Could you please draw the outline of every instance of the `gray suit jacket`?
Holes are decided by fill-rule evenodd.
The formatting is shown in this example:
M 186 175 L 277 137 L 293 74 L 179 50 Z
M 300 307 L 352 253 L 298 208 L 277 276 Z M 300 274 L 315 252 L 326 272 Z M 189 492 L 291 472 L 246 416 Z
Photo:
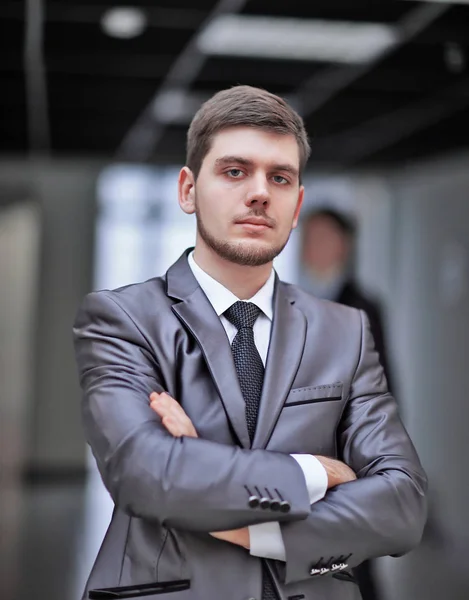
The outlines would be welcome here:
M 384 555 L 401 555 L 419 543 L 424 523 L 426 480 L 415 451 L 400 420 L 377 356 L 364 312 L 314 298 L 297 287 L 276 281 L 274 318 L 255 440 L 250 446 L 243 401 L 227 337 L 220 320 L 189 269 L 186 252 L 164 277 L 114 290 L 88 294 L 77 316 L 73 333 L 83 396 L 84 427 L 104 482 L 116 505 L 113 516 L 83 596 L 94 590 L 92 597 L 142 597 L 166 600 L 244 600 L 261 598 L 261 561 L 242 548 L 215 539 L 207 532 L 232 529 L 269 521 L 280 521 L 287 562 L 267 561 L 282 600 L 356 600 L 361 597 L 349 570 L 368 558 Z M 303 472 L 290 453 L 325 455 L 343 460 L 358 474 L 358 480 L 330 490 L 324 499 L 310 507 Z M 181 403 L 201 438 L 172 438 L 149 406 L 148 396 L 152 390 L 166 390 Z M 348 569 L 311 576 L 312 568 L 344 563 Z M 269 498 L 262 509 L 252 496 Z

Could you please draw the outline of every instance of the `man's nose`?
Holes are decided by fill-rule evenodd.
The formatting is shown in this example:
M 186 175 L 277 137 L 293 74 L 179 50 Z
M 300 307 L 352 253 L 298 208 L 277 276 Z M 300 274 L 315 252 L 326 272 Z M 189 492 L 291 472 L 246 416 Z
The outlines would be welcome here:
M 261 206 L 264 208 L 266 208 L 270 202 L 270 195 L 267 180 L 265 176 L 259 176 L 253 179 L 253 184 L 246 197 L 245 204 L 250 207 L 255 206 Z

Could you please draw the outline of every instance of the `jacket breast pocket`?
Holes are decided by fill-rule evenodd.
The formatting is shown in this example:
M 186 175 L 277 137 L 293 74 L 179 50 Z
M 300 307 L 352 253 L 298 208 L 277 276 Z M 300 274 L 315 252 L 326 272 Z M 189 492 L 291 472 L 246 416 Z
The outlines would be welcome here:
M 289 394 L 283 406 L 269 443 L 269 449 L 291 454 L 299 453 L 303 454 L 324 455 L 333 458 L 337 456 L 337 445 L 336 432 L 344 407 L 345 397 L 347 390 L 340 381 L 329 385 L 312 386 L 292 389 Z
M 332 402 L 342 400 L 343 392 L 343 384 L 339 382 L 331 384 L 298 388 L 291 390 L 284 404 L 284 408 L 323 402 Z

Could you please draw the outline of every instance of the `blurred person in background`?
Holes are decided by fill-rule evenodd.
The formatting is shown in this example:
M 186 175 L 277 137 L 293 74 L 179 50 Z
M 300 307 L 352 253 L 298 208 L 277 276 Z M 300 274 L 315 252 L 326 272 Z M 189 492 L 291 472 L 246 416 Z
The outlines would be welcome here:
M 388 387 L 392 392 L 390 370 L 380 305 L 363 291 L 355 279 L 354 270 L 355 245 L 357 232 L 356 223 L 352 217 L 331 207 L 324 206 L 313 209 L 303 218 L 302 225 L 300 285 L 311 293 L 320 298 L 329 300 L 364 311 L 368 317 L 376 348 L 388 382 Z M 378 600 L 379 596 L 372 565 L 368 560 L 355 569 L 363 600 Z
M 325 206 L 313 209 L 302 218 L 301 265 L 300 285 L 315 296 L 362 310 L 367 314 L 375 344 L 388 381 L 389 390 L 394 391 L 383 324 L 382 311 L 379 302 L 362 289 L 355 278 L 355 247 L 357 235 L 356 221 L 349 215 L 335 209 Z
M 360 600 L 360 593 L 351 569 L 373 556 L 404 554 L 419 543 L 425 519 L 426 477 L 391 396 L 363 312 L 314 298 L 298 287 L 280 282 L 273 268 L 273 259 L 282 251 L 297 224 L 304 194 L 301 178 L 310 150 L 302 119 L 283 99 L 258 88 L 240 86 L 217 93 L 196 113 L 188 132 L 186 167 L 181 168 L 178 184 L 180 209 L 196 215 L 197 240 L 163 276 L 112 291 L 89 293 L 78 313 L 74 328 L 76 354 L 83 393 L 84 429 L 105 484 L 115 504 L 112 520 L 86 587 L 84 598 L 151 597 L 172 600 Z

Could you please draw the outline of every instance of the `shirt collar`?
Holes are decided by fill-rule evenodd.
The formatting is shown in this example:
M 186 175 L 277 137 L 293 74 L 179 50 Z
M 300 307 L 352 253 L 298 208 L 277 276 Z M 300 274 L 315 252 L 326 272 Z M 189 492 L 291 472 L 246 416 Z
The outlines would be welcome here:
M 219 317 L 239 299 L 233 293 L 207 273 L 195 262 L 192 251 L 188 257 L 188 262 L 194 276 L 210 302 Z M 275 278 L 275 272 L 273 268 L 267 281 L 261 289 L 251 298 L 247 301 L 254 303 L 271 321 L 273 318 L 273 301 Z

